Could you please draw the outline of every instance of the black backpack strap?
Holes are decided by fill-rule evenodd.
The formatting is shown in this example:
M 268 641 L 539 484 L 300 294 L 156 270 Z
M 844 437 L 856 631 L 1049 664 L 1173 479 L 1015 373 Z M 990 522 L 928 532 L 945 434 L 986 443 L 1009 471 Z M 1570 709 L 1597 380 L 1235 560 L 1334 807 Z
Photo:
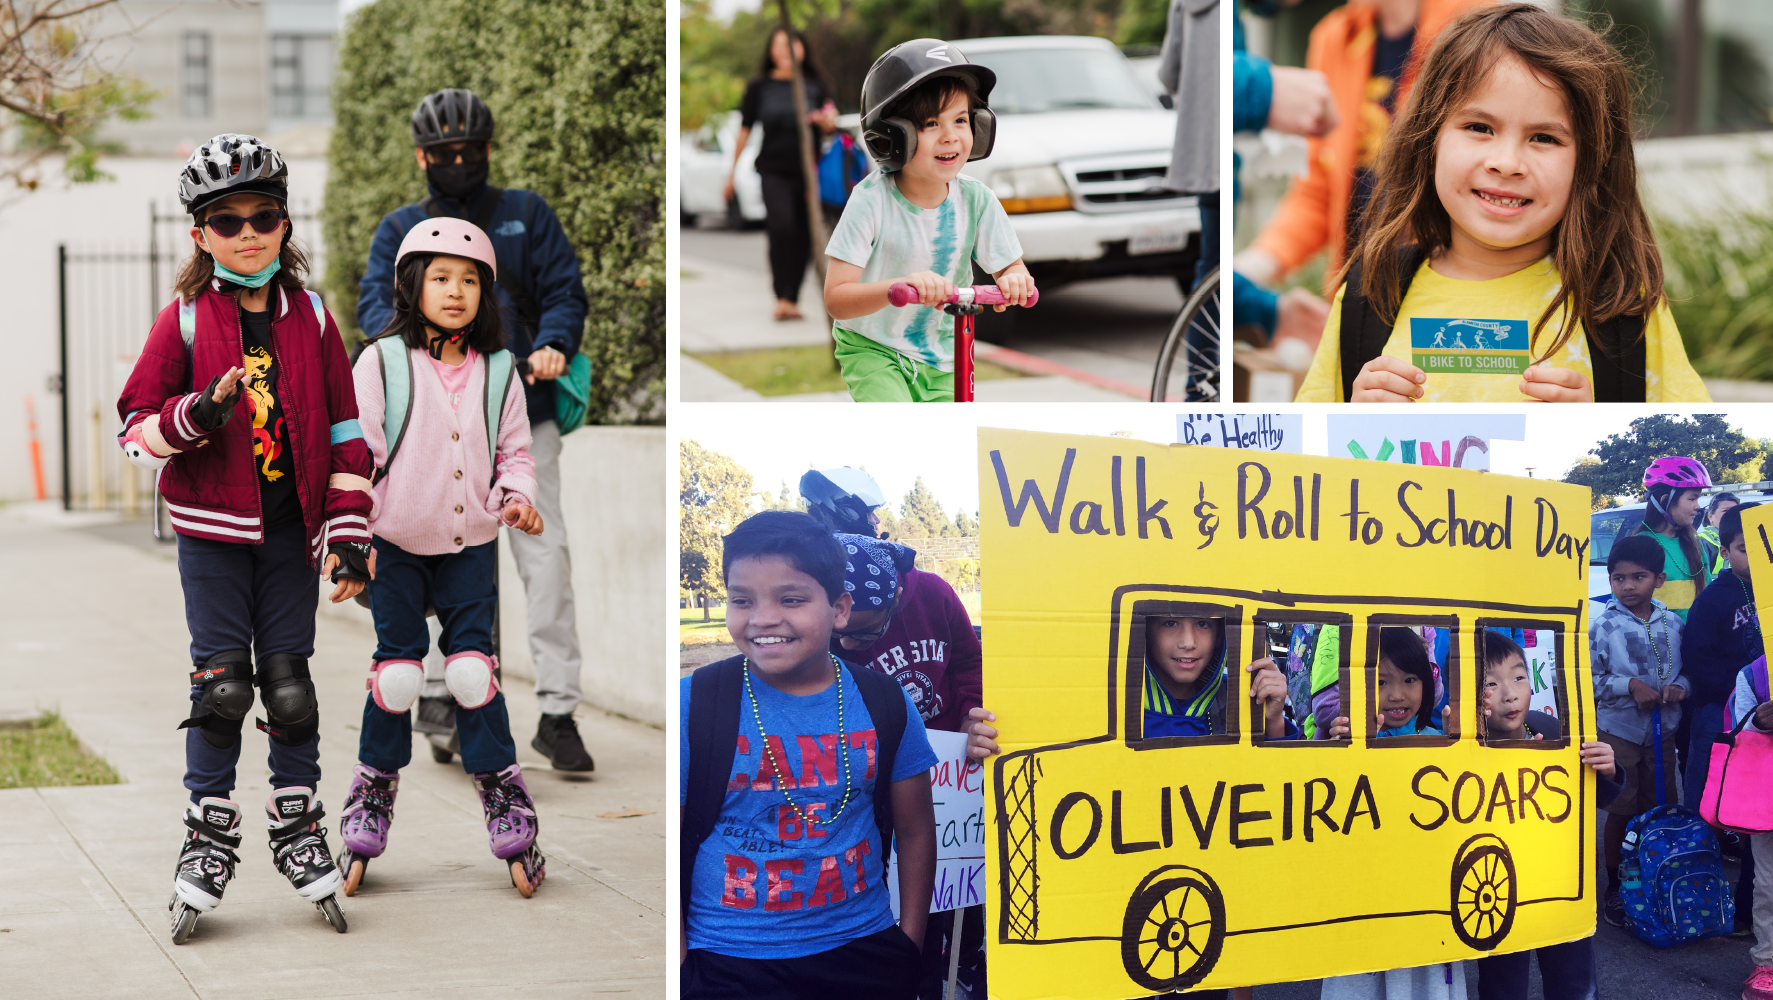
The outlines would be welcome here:
M 744 657 L 737 656 L 698 668 L 692 676 L 690 702 L 686 732 L 690 756 L 680 832 L 681 914 L 688 912 L 694 864 L 700 846 L 715 829 L 726 794 L 726 788 L 735 758 L 740 716 Z
M 1593 390 L 1596 402 L 1644 402 L 1646 395 L 1646 368 L 1645 317 L 1621 314 L 1598 325 L 1599 338 L 1592 333 L 1587 338 L 1594 378 Z M 1613 354 L 1604 353 L 1597 345 L 1596 340 L 1611 346 Z
M 857 667 L 846 662 L 875 727 L 877 743 L 877 764 L 873 800 L 875 818 L 880 837 L 883 872 L 892 850 L 894 826 L 891 793 L 892 778 L 896 754 L 908 723 L 905 695 L 898 683 L 890 677 L 864 667 Z
M 1362 293 L 1362 272 L 1358 260 L 1351 265 L 1347 274 L 1340 313 L 1340 339 L 1339 344 L 1344 403 L 1352 400 L 1354 382 L 1364 365 L 1381 354 L 1392 334 L 1396 316 L 1391 324 L 1384 322 Z M 1412 244 L 1398 250 L 1400 269 L 1399 309 L 1415 275 L 1427 255 L 1418 244 Z

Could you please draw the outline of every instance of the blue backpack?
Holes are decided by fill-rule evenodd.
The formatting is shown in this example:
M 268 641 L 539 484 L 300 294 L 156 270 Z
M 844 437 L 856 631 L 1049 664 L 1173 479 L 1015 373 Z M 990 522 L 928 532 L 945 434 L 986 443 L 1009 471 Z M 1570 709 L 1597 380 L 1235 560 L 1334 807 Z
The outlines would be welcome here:
M 1734 907 L 1732 887 L 1724 875 L 1718 842 L 1712 829 L 1695 810 L 1664 802 L 1664 790 L 1658 780 L 1658 805 L 1632 819 L 1626 832 L 1622 856 L 1620 893 L 1630 928 L 1640 940 L 1665 948 L 1708 937 L 1729 935 L 1733 931 Z M 1653 713 L 1656 775 L 1663 775 L 1660 713 Z
M 848 132 L 839 132 L 821 158 L 818 167 L 820 198 L 823 203 L 840 207 L 846 204 L 852 190 L 871 170 L 870 163 L 862 148 Z

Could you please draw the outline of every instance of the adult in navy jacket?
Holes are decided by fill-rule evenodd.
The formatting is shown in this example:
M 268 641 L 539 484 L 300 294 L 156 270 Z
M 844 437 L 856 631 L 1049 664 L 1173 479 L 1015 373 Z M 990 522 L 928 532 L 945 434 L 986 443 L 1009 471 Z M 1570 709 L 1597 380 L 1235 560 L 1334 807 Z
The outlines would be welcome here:
M 472 221 L 490 236 L 497 259 L 496 295 L 503 311 L 508 349 L 528 363 L 526 399 L 531 422 L 538 489 L 536 506 L 548 528 L 539 537 L 507 533 L 527 596 L 530 642 L 542 718 L 532 746 L 562 771 L 591 771 L 594 766 L 572 719 L 581 698 L 580 673 L 582 658 L 576 630 L 569 549 L 559 497 L 561 436 L 555 421 L 554 381 L 578 349 L 589 307 L 576 255 L 554 212 L 541 196 L 529 191 L 500 189 L 486 184 L 493 120 L 489 108 L 471 91 L 456 89 L 429 94 L 414 112 L 411 125 L 417 163 L 427 174 L 429 198 L 388 213 L 377 226 L 356 309 L 359 328 L 372 337 L 392 319 L 395 253 L 408 230 L 432 216 L 448 216 Z M 441 679 L 441 660 L 434 655 L 415 727 L 433 730 L 451 716 L 450 701 Z

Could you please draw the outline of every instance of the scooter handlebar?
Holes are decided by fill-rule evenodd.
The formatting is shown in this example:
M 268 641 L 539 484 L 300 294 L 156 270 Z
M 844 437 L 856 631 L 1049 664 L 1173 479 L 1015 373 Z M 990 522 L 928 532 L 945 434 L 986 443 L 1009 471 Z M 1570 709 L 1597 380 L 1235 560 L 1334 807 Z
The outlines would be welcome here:
M 969 291 L 972 304 L 993 306 L 1009 304 L 999 286 L 992 285 L 961 286 L 946 302 L 953 303 L 966 301 Z M 889 301 L 893 306 L 900 307 L 917 303 L 920 297 L 914 286 L 902 282 L 891 285 L 888 293 Z M 1038 301 L 1039 293 L 1036 289 L 1031 291 L 1025 307 L 1033 307 Z

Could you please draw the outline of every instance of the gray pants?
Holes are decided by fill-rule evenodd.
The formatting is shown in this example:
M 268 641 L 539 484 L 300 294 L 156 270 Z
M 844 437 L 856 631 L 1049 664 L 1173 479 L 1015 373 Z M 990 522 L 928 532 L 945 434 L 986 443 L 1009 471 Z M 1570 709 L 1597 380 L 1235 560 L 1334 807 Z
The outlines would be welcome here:
M 1756 966 L 1773 966 L 1773 834 L 1763 834 L 1750 837 L 1752 855 L 1755 868 L 1755 883 L 1752 914 L 1756 945 L 1750 950 L 1750 959 Z
M 561 505 L 559 459 L 562 443 L 557 424 L 551 420 L 532 425 L 532 449 L 537 481 L 536 507 L 543 521 L 544 533 L 535 537 L 514 530 L 501 533 L 511 549 L 526 593 L 530 651 L 537 679 L 536 688 L 540 711 L 545 714 L 571 714 L 582 699 L 580 678 L 582 659 L 577 636 L 569 544 Z M 432 649 L 426 656 L 426 696 L 445 696 L 447 691 L 443 684 L 443 658 L 437 647 L 439 624 L 431 619 Z

